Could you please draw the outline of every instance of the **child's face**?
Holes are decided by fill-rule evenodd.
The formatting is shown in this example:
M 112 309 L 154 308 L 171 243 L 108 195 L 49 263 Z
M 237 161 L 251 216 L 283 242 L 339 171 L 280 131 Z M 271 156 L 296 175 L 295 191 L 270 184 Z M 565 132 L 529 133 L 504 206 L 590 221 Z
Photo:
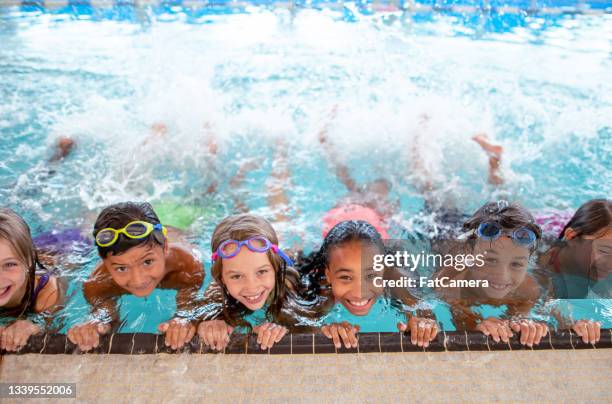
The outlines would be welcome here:
M 156 244 L 146 245 L 136 246 L 119 255 L 115 255 L 109 254 L 103 261 L 105 266 L 116 284 L 130 293 L 139 297 L 145 297 L 151 294 L 166 275 L 166 269 L 165 254 L 167 247 L 162 247 Z
M 499 299 L 503 298 L 516 290 L 524 282 L 527 272 L 530 251 L 528 248 L 517 245 L 512 239 L 506 236 L 503 236 L 494 241 L 477 240 L 475 248 L 475 254 L 483 254 L 485 264 L 481 267 L 474 266 L 468 269 L 468 278 L 476 280 L 488 280 L 489 286 L 479 288 L 480 293 L 488 298 Z
M 237 255 L 229 259 L 222 259 L 222 281 L 231 296 L 250 310 L 254 311 L 263 307 L 274 289 L 275 283 L 275 271 L 266 253 L 253 252 L 246 248 L 242 248 Z
M 19 303 L 23 294 L 26 281 L 27 268 L 25 267 L 24 263 L 19 260 L 11 245 L 6 240 L 0 239 L 0 307 L 8 306 Z
M 326 277 L 331 286 L 334 298 L 346 307 L 348 311 L 354 315 L 362 316 L 367 315 L 377 298 L 382 292 L 382 288 L 376 288 L 373 283 L 373 279 L 381 274 L 373 270 L 373 257 L 376 252 L 374 248 L 367 248 L 364 252 L 361 242 L 357 241 L 334 247 L 330 250 L 328 266 L 325 271 Z

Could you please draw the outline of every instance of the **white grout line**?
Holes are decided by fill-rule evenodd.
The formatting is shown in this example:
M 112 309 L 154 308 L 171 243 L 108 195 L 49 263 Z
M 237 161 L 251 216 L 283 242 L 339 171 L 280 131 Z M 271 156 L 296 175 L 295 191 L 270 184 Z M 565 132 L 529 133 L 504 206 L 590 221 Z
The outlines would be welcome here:
M 115 333 L 112 333 L 110 337 L 109 344 L 109 346 L 107 354 L 110 354 L 112 348 L 112 344 Z
M 49 334 L 45 334 L 45 335 L 43 339 L 43 344 L 42 348 L 39 352 L 39 354 L 42 354 L 46 347 L 47 343 L 47 339 Z M 66 338 L 67 339 L 68 339 L 67 335 Z

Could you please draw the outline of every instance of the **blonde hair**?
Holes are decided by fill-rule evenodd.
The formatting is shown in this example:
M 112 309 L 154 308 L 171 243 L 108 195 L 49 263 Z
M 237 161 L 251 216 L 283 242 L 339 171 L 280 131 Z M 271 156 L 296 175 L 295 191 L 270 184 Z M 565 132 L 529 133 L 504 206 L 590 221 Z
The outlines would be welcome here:
M 36 249 L 32 239 L 30 229 L 26 222 L 15 212 L 8 208 L 0 208 L 0 238 L 6 241 L 17 255 L 17 259 L 27 268 L 26 273 L 27 290 L 21 303 L 17 308 L 5 311 L 4 315 L 19 316 L 32 309 L 34 302 L 30 301 L 34 289 L 35 273 L 36 267 L 38 262 Z
M 273 244 L 278 245 L 278 237 L 272 226 L 268 221 L 261 217 L 249 214 L 239 214 L 226 217 L 218 224 L 213 233 L 211 245 L 213 253 L 218 249 L 221 243 L 231 239 L 241 241 L 254 236 L 262 236 L 268 239 Z M 222 272 L 223 266 L 222 259 L 217 259 L 212 264 L 211 271 L 213 279 L 221 286 L 223 297 L 223 315 L 228 322 L 233 325 L 248 326 L 242 317 L 248 310 L 228 294 L 222 280 Z M 268 310 L 267 314 L 274 318 L 278 317 L 285 298 L 287 289 L 285 284 L 287 269 L 286 264 L 282 258 L 270 249 L 266 253 L 271 264 L 275 271 L 276 276 L 275 288 L 273 296 L 273 301 Z

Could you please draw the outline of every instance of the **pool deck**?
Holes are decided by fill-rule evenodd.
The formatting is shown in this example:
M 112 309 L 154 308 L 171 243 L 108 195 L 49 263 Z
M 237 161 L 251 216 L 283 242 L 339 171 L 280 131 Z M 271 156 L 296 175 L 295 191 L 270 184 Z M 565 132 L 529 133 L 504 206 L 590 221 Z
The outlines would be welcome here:
M 0 368 L 0 381 L 15 383 L 76 383 L 76 401 L 81 402 L 140 403 L 162 402 L 166 403 L 199 402 L 368 402 L 389 401 L 398 402 L 473 402 L 477 401 L 530 402 L 609 402 L 612 392 L 612 349 L 586 349 L 582 350 L 565 350 L 478 352 L 436 352 L 285 355 L 219 355 L 167 354 L 145 355 L 44 355 L 32 354 L 3 356 Z M 63 399 L 49 402 L 67 402 Z

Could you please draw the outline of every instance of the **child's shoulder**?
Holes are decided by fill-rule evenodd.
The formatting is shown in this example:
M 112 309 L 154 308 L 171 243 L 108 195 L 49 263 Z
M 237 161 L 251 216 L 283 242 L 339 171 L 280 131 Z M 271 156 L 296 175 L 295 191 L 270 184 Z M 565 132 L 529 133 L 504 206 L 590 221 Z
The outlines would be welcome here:
M 57 304 L 60 298 L 60 287 L 58 278 L 52 275 L 49 275 L 44 286 L 40 290 L 36 298 L 34 309 L 37 312 L 41 312 L 45 311 L 49 309 L 56 304 Z M 36 281 L 35 288 L 39 286 L 40 282 L 44 281 L 42 276 L 37 276 Z
M 188 244 L 180 243 L 173 243 L 168 246 L 167 264 L 173 265 L 179 263 L 200 263 L 199 255 L 193 246 Z

